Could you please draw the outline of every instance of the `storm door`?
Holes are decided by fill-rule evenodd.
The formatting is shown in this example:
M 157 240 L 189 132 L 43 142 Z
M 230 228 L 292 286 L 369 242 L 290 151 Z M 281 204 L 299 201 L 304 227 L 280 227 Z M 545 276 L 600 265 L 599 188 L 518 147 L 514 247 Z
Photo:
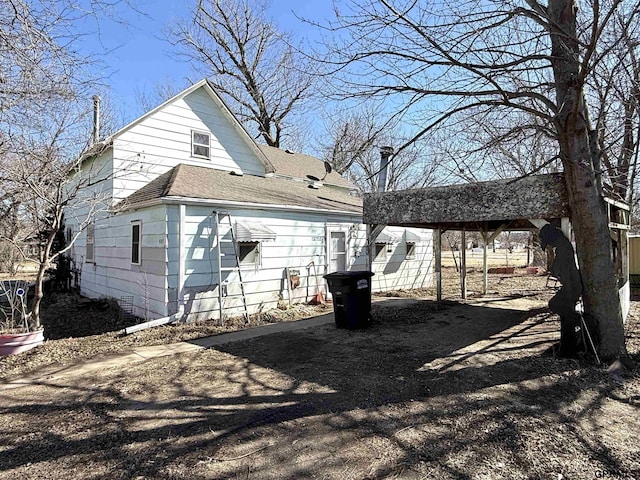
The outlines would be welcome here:
M 347 270 L 347 250 L 346 231 L 331 231 L 330 233 L 329 264 L 329 273 Z

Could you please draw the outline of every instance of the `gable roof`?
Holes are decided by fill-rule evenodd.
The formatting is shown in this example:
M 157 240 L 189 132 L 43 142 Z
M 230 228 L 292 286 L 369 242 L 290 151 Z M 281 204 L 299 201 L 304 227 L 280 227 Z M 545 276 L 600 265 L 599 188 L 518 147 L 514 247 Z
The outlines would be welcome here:
M 336 186 L 351 189 L 358 188 L 334 170 L 325 176 L 326 173 L 323 161 L 315 157 L 278 148 L 265 145 L 258 145 L 270 162 L 275 168 L 275 175 L 282 177 L 308 179 L 310 175 L 322 180 L 323 176 L 322 184 Z
M 201 88 L 208 94 L 211 99 L 220 109 L 240 136 L 263 164 L 265 167 L 265 173 L 272 173 L 276 170 L 274 167 L 255 141 L 248 133 L 215 90 L 211 84 L 207 79 L 203 79 L 184 90 L 153 109 L 134 120 L 117 131 L 104 140 L 91 145 L 80 157 L 79 163 L 100 153 L 113 146 L 113 140 L 144 120 L 153 115 L 175 101 L 185 97 L 191 93 Z
M 351 195 L 343 189 L 326 188 L 312 189 L 304 182 L 275 177 L 261 177 L 249 175 L 237 176 L 229 172 L 203 167 L 180 164 L 135 192 L 117 205 L 116 209 L 125 209 L 142 208 L 150 202 L 171 199 L 184 201 L 195 200 L 208 200 L 220 202 L 256 204 L 286 207 L 317 209 L 336 212 L 344 212 L 362 214 L 362 198 Z

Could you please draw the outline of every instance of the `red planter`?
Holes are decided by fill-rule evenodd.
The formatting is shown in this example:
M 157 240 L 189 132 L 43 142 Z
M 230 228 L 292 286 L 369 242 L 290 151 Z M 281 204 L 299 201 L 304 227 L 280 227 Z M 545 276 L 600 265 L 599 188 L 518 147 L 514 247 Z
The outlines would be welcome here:
M 0 334 L 0 356 L 4 356 L 23 352 L 42 344 L 44 340 L 43 331 L 42 329 L 37 331 L 27 333 L 9 334 Z

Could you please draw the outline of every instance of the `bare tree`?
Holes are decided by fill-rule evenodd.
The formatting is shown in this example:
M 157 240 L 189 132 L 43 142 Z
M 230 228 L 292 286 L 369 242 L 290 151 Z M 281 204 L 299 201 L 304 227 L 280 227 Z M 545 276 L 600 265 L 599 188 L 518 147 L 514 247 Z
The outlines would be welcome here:
M 33 124 L 29 124 L 29 132 L 14 134 L 10 140 L 10 149 L 12 153 L 1 158 L 0 186 L 12 188 L 11 207 L 16 215 L 12 216 L 14 231 L 20 231 L 20 236 L 0 238 L 13 244 L 21 253 L 23 258 L 35 261 L 38 266 L 35 284 L 35 297 L 29 315 L 33 328 L 40 328 L 40 306 L 44 295 L 43 286 L 45 274 L 58 258 L 68 252 L 81 233 L 98 215 L 109 208 L 108 200 L 95 188 L 86 190 L 101 183 L 109 176 L 96 169 L 87 169 L 81 174 L 77 168 L 77 162 L 70 160 L 78 157 L 91 130 L 86 121 L 87 115 L 79 114 L 71 107 L 65 113 L 63 104 L 52 110 L 52 114 L 41 118 L 41 130 L 36 131 Z M 66 214 L 73 217 L 77 211 L 82 221 L 76 223 L 78 227 L 62 248 L 54 251 L 53 246 Z M 30 239 L 34 252 L 25 251 L 21 241 L 26 238 Z
M 167 34 L 171 43 L 181 48 L 181 56 L 192 63 L 194 69 L 209 77 L 218 92 L 222 94 L 233 112 L 269 145 L 279 147 L 288 127 L 287 121 L 310 95 L 314 77 L 309 71 L 306 59 L 292 46 L 290 38 L 279 30 L 275 24 L 264 17 L 267 2 L 261 1 L 236 0 L 198 0 L 189 21 L 181 22 Z
M 555 136 L 536 116 L 523 112 L 515 112 L 511 116 L 495 115 L 499 112 L 484 112 L 483 114 L 471 115 L 465 118 L 465 129 L 458 134 L 459 139 L 456 165 L 468 171 L 481 170 L 487 179 L 506 178 L 529 175 L 536 173 L 548 173 L 561 171 L 562 167 L 557 151 Z
M 377 97 L 395 106 L 407 125 L 414 124 L 415 130 L 407 145 L 430 134 L 434 129 L 448 127 L 451 137 L 464 126 L 459 123 L 460 115 L 465 112 L 508 116 L 512 112 L 524 112 L 539 119 L 525 127 L 533 132 L 541 127 L 553 131 L 557 154 L 563 166 L 575 233 L 578 258 L 583 282 L 585 311 L 596 320 L 599 331 L 601 356 L 612 357 L 625 353 L 625 345 L 621 309 L 615 278 L 606 206 L 602 194 L 602 147 L 600 134 L 591 120 L 592 102 L 589 93 L 589 84 L 601 66 L 617 60 L 610 55 L 615 46 L 624 44 L 626 32 L 637 23 L 640 6 L 637 2 L 595 0 L 581 5 L 581 11 L 572 0 L 524 1 L 477 1 L 433 4 L 406 0 L 354 0 L 350 9 L 338 13 L 337 22 L 329 28 L 340 41 L 328 56 L 352 96 Z
M 350 110 L 332 114 L 327 136 L 328 140 L 322 147 L 324 160 L 328 161 L 338 173 L 345 174 L 361 191 L 370 192 L 378 190 L 378 178 L 380 166 L 380 147 L 404 144 L 404 136 L 396 122 L 383 120 L 381 113 L 368 105 L 355 110 Z M 389 190 L 422 187 L 434 181 L 437 164 L 433 156 L 428 154 L 426 145 L 417 142 L 394 156 L 389 165 L 387 178 Z
M 596 73 L 587 79 L 589 83 L 590 102 L 593 106 L 599 145 L 602 155 L 603 172 L 614 192 L 619 198 L 633 205 L 636 200 L 638 164 L 637 160 L 640 153 L 640 69 L 638 48 L 640 44 L 640 26 L 638 22 L 628 23 L 622 8 L 621 11 L 612 13 L 611 28 L 606 33 L 604 40 L 608 44 L 610 60 L 596 63 Z
M 25 0 L 3 0 L 0 4 L 0 206 L 4 215 L 0 238 L 20 249 L 22 240 L 27 237 L 36 241 L 38 269 L 35 299 L 30 316 L 34 327 L 39 328 L 44 274 L 55 259 L 71 246 L 80 230 L 61 252 L 54 252 L 51 247 L 62 224 L 63 212 L 72 201 L 81 202 L 90 219 L 100 204 L 93 198 L 81 198 L 80 187 L 94 180 L 89 174 L 79 179 L 75 173 L 72 160 L 89 145 L 90 99 L 100 85 L 99 54 L 83 54 L 79 46 L 92 22 L 98 28 L 98 22 L 107 19 L 115 20 L 116 5 L 128 5 L 128 0 L 90 0 L 80 3 L 70 0 L 43 0 L 36 2 Z
M 135 94 L 137 105 L 141 110 L 138 114 L 143 114 L 154 109 L 180 92 L 184 89 L 180 87 L 170 79 L 167 78 L 162 80 L 155 82 L 153 86 L 142 89 L 136 89 Z

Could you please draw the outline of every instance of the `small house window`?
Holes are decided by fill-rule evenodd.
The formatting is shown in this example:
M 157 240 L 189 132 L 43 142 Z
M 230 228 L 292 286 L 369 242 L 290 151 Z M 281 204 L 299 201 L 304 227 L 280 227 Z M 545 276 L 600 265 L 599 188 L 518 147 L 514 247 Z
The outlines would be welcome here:
M 73 238 L 73 231 L 72 227 L 67 227 L 66 230 L 66 235 L 65 239 L 66 241 L 66 245 L 69 245 L 71 242 Z
M 131 263 L 134 264 L 139 265 L 141 262 L 141 222 L 137 221 L 132 223 L 131 238 Z
M 374 257 L 374 261 L 382 261 L 386 259 L 387 245 L 386 243 L 376 243 L 375 246 Z
M 414 259 L 415 257 L 416 248 L 416 244 L 413 242 L 407 242 L 406 245 L 406 258 L 409 259 Z
M 192 131 L 192 156 L 210 159 L 210 134 L 205 132 Z
M 240 265 L 244 266 L 247 265 L 259 265 L 259 255 L 260 253 L 259 242 L 238 242 L 238 256 Z
M 85 262 L 95 262 L 95 251 L 94 247 L 95 241 L 95 235 L 94 224 L 92 223 L 87 226 L 86 231 L 86 253 Z

